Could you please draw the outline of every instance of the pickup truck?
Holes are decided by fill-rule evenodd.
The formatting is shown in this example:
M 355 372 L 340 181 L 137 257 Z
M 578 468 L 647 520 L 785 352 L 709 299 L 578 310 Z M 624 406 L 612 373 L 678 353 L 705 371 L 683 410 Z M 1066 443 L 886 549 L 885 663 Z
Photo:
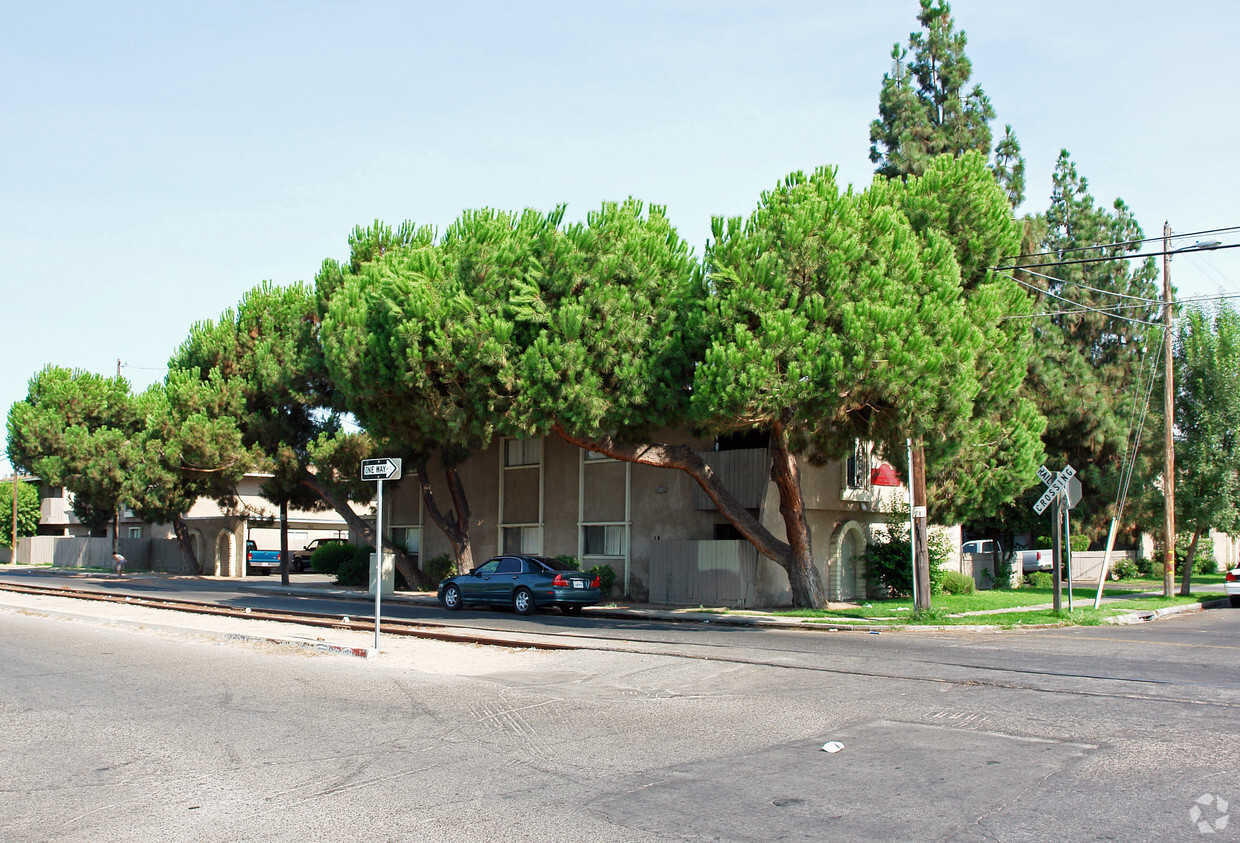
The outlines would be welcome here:
M 313 553 L 321 546 L 338 543 L 343 544 L 348 540 L 341 538 L 316 538 L 307 543 L 301 551 L 292 551 L 291 570 L 295 572 L 302 572 L 310 569 L 310 563 Z
M 1018 549 L 1014 552 L 1020 561 L 1022 573 L 1027 574 L 1039 571 L 1051 571 L 1053 566 L 1053 553 L 1050 549 L 1040 550 L 1032 550 Z M 961 548 L 961 554 L 989 554 L 997 552 L 1002 557 L 1004 552 L 999 542 L 988 539 L 965 542 Z
M 270 575 L 273 570 L 280 570 L 280 550 L 274 550 L 267 551 L 257 549 L 256 543 L 252 540 L 246 540 L 246 574 Z

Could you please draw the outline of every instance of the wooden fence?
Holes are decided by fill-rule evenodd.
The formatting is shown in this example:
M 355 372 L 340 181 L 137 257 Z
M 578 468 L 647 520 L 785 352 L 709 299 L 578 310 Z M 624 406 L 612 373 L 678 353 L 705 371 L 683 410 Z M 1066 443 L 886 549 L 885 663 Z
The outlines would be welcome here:
M 96 538 L 49 536 L 36 536 L 20 539 L 18 543 L 17 562 L 21 564 L 46 565 L 65 568 L 93 568 L 112 569 L 112 540 L 108 538 Z M 118 550 L 125 557 L 127 571 L 147 570 L 174 573 L 192 573 L 188 563 L 184 558 L 175 539 L 129 539 L 123 538 L 118 540 Z
M 662 604 L 748 607 L 754 604 L 758 560 L 756 550 L 748 542 L 731 540 L 709 541 L 679 540 L 660 540 L 650 544 L 649 602 Z

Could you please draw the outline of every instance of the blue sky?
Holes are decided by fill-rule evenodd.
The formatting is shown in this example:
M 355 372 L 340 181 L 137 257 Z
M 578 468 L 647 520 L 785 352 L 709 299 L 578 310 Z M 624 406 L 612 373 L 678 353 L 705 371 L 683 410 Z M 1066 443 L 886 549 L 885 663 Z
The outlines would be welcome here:
M 345 257 L 349 230 L 377 219 L 447 226 L 465 207 L 549 208 L 565 201 L 574 220 L 602 202 L 633 196 L 661 205 L 701 255 L 712 215 L 746 214 L 763 191 L 793 170 L 836 164 L 843 182 L 869 183 L 868 132 L 892 44 L 916 29 L 917 0 L 790 2 L 514 3 L 338 2 L 47 2 L 5 8 L 0 73 L 5 130 L 0 137 L 0 280 L 7 313 L 0 396 L 3 409 L 24 397 L 29 376 L 48 363 L 114 374 L 118 358 L 136 390 L 162 379 L 162 367 L 196 320 L 215 318 L 261 280 L 310 281 L 324 257 Z M 1028 212 L 1046 208 L 1054 159 L 1066 146 L 1101 203 L 1122 195 L 1151 237 L 1166 219 L 1178 233 L 1240 225 L 1233 34 L 1240 28 L 1240 5 L 1231 0 L 1183 3 L 955 0 L 952 13 L 967 36 L 975 76 L 997 109 L 996 132 L 1011 122 L 1028 161 Z M 1240 292 L 1240 250 L 1176 257 L 1172 277 L 1182 296 Z

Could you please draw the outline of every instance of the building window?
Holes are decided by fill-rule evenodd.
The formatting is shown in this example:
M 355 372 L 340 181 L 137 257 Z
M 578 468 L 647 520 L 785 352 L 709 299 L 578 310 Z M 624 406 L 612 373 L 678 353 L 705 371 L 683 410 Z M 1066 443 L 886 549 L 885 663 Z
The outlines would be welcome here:
M 395 526 L 390 529 L 389 537 L 394 544 L 403 549 L 406 554 L 417 556 L 420 552 L 420 528 L 416 526 Z
M 510 439 L 504 441 L 504 467 L 531 466 L 538 466 L 541 461 L 541 446 L 542 442 L 540 438 L 531 438 L 527 439 Z
M 524 526 L 504 526 L 502 533 L 502 553 L 509 554 L 541 554 L 541 527 L 534 525 Z
M 503 439 L 499 493 L 500 511 L 499 552 L 517 554 L 543 554 L 543 446 L 542 438 Z
M 132 526 L 128 528 L 128 538 L 133 539 L 140 539 L 142 536 L 142 527 L 134 527 Z
M 614 461 L 613 458 L 601 453 L 588 450 L 584 450 L 584 458 L 587 462 L 604 461 Z
M 600 556 L 621 557 L 625 556 L 625 540 L 626 530 L 625 525 L 586 525 L 582 527 L 583 533 L 583 556 Z
M 856 440 L 852 454 L 848 458 L 845 465 L 846 485 L 848 489 L 864 489 L 870 486 L 870 463 L 868 443 Z

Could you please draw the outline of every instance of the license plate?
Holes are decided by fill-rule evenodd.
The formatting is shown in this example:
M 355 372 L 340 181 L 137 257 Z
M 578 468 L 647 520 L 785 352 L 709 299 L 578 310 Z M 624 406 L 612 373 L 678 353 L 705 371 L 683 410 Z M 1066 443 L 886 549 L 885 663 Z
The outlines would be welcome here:
M 583 582 L 578 580 L 573 580 L 573 588 L 580 589 L 585 587 Z

